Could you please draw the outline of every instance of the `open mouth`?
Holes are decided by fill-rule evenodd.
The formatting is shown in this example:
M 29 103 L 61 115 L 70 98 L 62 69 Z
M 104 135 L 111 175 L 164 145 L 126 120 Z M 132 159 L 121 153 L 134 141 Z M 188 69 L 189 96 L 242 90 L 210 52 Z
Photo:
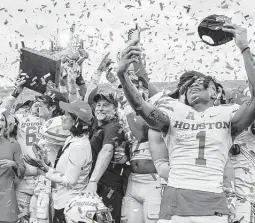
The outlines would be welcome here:
M 192 93 L 196 93 L 201 91 L 201 89 L 199 88 L 193 88 L 189 91 Z
M 100 116 L 105 115 L 107 114 L 104 113 L 97 113 L 97 115 L 102 115 Z

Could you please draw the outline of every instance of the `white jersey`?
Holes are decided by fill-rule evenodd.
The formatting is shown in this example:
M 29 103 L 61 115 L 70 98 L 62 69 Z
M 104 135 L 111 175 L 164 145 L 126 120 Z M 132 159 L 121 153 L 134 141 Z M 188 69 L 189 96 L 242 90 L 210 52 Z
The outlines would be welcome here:
M 159 106 L 160 109 L 167 113 L 171 121 L 170 127 L 166 137 L 168 140 L 168 144 L 170 167 L 168 185 L 177 188 L 196 190 L 210 192 L 219 193 L 223 193 L 223 175 L 225 166 L 228 156 L 228 152 L 232 144 L 231 129 L 231 120 L 235 111 L 237 110 L 237 105 L 217 106 L 208 108 L 203 112 L 198 112 L 191 107 L 177 101 L 171 101 L 170 104 L 171 108 L 166 109 L 163 107 Z
M 20 145 L 22 153 L 22 154 L 31 156 L 31 157 L 35 158 L 35 155 L 32 149 L 33 143 L 38 141 L 40 129 L 43 121 L 41 118 L 28 114 L 29 115 L 17 114 L 14 116 L 16 117 L 18 121 L 17 134 L 17 140 Z M 32 166 L 25 163 L 26 167 L 26 172 L 33 175 L 37 174 L 37 168 Z
M 255 136 L 252 132 L 250 127 L 236 138 L 234 143 L 239 145 L 241 149 L 241 153 L 238 155 L 234 156 L 230 154 L 231 162 L 234 168 L 235 172 L 235 185 L 236 193 L 241 195 L 244 196 L 248 196 L 251 201 L 255 202 Z

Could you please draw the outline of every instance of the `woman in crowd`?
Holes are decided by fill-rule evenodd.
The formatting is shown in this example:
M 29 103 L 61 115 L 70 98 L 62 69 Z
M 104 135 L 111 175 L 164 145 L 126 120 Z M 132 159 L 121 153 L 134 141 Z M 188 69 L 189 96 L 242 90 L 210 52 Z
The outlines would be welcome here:
M 25 161 L 31 165 L 40 168 L 40 174 L 45 174 L 45 177 L 51 180 L 55 185 L 52 194 L 53 194 L 54 208 L 55 211 L 53 221 L 54 222 L 66 223 L 64 215 L 64 209 L 70 199 L 84 191 L 87 185 L 89 178 L 89 173 L 91 169 L 92 159 L 91 147 L 88 136 L 89 127 L 92 117 L 91 107 L 82 101 L 78 101 L 68 104 L 69 103 L 60 102 L 60 107 L 66 112 L 63 118 L 63 129 L 70 130 L 71 136 L 67 138 L 65 144 L 59 151 L 55 162 L 54 169 L 46 165 L 42 158 L 41 160 L 38 152 L 36 160 L 28 156 L 25 156 Z
M 14 139 L 8 140 L 6 136 L 9 134 L 6 134 L 8 130 L 7 118 L 3 113 L 5 109 L 1 111 L 0 118 L 0 177 L 0 222 L 17 222 L 19 213 L 18 208 L 14 185 L 14 181 L 15 175 L 19 178 L 23 178 L 25 171 L 25 166 L 23 161 L 21 157 L 21 150 L 19 145 Z

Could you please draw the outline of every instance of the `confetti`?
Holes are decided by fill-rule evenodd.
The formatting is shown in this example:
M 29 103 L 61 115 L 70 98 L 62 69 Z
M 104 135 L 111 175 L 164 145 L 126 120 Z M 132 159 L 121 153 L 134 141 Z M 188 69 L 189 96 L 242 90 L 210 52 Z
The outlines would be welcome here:
M 142 0 L 137 0 L 137 1 L 140 7 L 141 5 L 142 7 L 141 1 Z
M 185 8 L 187 13 L 189 13 L 190 9 L 191 9 L 189 4 L 188 6 L 184 6 L 184 8 Z
M 161 11 L 163 11 L 163 3 L 161 2 L 159 3 Z
M 134 8 L 135 6 L 130 5 L 126 5 L 125 8 L 131 9 L 129 8 Z
M 45 27 L 42 25 L 36 25 L 36 28 L 39 30 Z
M 13 65 L 19 61 L 19 59 L 17 59 L 10 64 Z
M 192 33 L 187 33 L 187 36 L 190 36 L 195 34 L 195 32 L 190 32 Z
M 4 25 L 7 25 L 8 24 L 8 20 L 6 19 L 4 23 Z

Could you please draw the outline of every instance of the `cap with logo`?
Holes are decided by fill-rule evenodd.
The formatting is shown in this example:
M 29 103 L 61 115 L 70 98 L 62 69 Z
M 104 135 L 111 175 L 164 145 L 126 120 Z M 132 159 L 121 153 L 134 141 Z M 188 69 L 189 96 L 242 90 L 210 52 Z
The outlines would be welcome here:
M 224 24 L 226 23 L 230 23 L 231 21 L 231 19 L 226 16 L 222 15 L 216 15 L 214 14 L 203 19 L 199 25 L 198 28 L 198 33 L 203 42 L 211 46 L 216 46 L 224 44 L 234 39 L 232 38 L 234 37 L 232 33 L 226 32 L 222 30 Z M 211 43 L 202 38 L 205 36 L 210 37 L 213 41 L 213 43 Z
M 111 103 L 112 103 L 116 108 L 118 104 L 116 98 L 113 93 L 100 93 L 96 95 L 95 95 L 93 99 L 93 101 L 97 103 L 99 100 L 106 100 Z
M 69 113 L 73 114 L 83 121 L 88 124 L 91 124 L 92 120 L 93 117 L 92 112 L 90 105 L 80 100 L 78 100 L 72 103 L 68 103 L 62 102 L 59 103 L 60 108 Z

